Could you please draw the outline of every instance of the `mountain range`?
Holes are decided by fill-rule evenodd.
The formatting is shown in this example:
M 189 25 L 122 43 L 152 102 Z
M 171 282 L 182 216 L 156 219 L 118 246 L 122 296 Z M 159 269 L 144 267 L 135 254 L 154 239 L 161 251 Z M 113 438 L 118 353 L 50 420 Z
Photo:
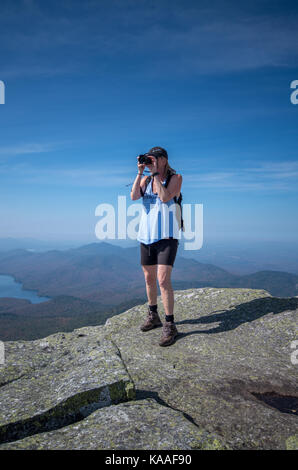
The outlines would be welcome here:
M 63 329 L 67 331 L 74 328 L 89 324 L 102 324 L 108 317 L 147 300 L 143 273 L 140 263 L 139 247 L 124 248 L 104 242 L 96 242 L 74 248 L 36 252 L 21 248 L 0 252 L 0 274 L 11 275 L 17 281 L 22 283 L 24 289 L 36 290 L 38 295 L 50 297 L 50 300 L 36 304 L 20 299 L 0 298 L 0 339 L 33 339 Z M 256 289 L 264 289 L 274 296 L 289 297 L 298 295 L 298 275 L 280 271 L 259 271 L 251 274 L 237 275 L 213 264 L 203 263 L 193 259 L 177 255 L 172 276 L 174 290 L 201 287 L 240 287 Z

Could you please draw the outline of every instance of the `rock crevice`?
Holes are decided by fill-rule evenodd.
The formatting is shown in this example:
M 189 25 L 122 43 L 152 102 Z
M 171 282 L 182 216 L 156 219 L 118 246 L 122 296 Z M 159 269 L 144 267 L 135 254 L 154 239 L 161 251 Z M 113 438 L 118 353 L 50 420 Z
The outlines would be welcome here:
M 8 382 L 3 376 L 0 397 L 0 442 L 8 442 L 38 433 L 59 428 L 81 420 L 97 409 L 134 398 L 135 394 L 135 388 L 114 345 L 101 334 L 92 334 L 92 328 L 89 335 L 83 335 L 77 331 L 62 335 L 53 335 L 42 342 L 24 342 L 22 349 L 14 343 L 7 344 L 7 362 L 2 371 L 3 375 L 9 375 L 15 366 L 19 366 L 22 359 L 15 350 L 16 346 L 22 351 L 29 348 L 31 353 L 38 355 L 40 348 L 47 347 L 49 356 L 47 360 L 39 364 L 35 357 L 35 363 L 28 367 L 25 374 L 19 374 Z

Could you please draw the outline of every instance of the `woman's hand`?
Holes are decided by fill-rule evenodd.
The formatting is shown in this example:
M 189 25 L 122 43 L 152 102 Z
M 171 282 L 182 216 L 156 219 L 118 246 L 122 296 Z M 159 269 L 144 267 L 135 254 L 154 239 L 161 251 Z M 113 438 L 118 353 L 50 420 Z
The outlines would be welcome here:
M 137 158 L 138 166 L 138 172 L 139 174 L 143 174 L 143 172 L 145 168 L 146 165 L 144 164 L 140 164 L 138 160 L 138 156 Z

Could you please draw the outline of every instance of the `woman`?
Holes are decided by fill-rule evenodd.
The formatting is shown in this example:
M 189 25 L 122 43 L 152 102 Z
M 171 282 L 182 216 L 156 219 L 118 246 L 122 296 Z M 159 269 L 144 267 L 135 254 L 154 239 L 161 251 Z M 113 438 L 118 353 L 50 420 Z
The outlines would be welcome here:
M 179 198 L 182 182 L 182 176 L 176 173 L 169 165 L 167 151 L 160 147 L 152 147 L 146 155 L 151 159 L 151 164 L 143 164 L 138 162 L 138 173 L 131 191 L 131 199 L 136 200 L 143 196 L 143 210 L 137 239 L 140 241 L 141 263 L 145 279 L 148 302 L 148 311 L 146 319 L 141 328 L 143 332 L 159 326 L 163 326 L 159 346 L 167 346 L 173 343 L 178 333 L 174 320 L 174 295 L 171 280 L 171 274 L 179 243 L 178 239 L 181 226 L 181 220 L 175 197 Z M 165 321 L 163 325 L 157 311 L 157 279 L 160 288 L 165 314 Z M 148 185 L 147 177 L 142 177 L 146 165 L 152 174 Z M 175 207 L 175 215 L 178 209 L 179 216 L 173 215 L 169 224 L 171 208 Z M 169 217 L 167 222 L 163 216 L 166 212 Z

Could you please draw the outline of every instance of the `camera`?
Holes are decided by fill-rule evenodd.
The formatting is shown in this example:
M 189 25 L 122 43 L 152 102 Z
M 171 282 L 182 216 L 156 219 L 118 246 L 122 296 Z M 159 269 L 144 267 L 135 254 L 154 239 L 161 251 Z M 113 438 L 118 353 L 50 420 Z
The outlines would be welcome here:
M 146 154 L 142 154 L 138 156 L 138 160 L 139 164 L 143 164 L 148 165 L 152 164 L 152 159 L 148 156 L 147 152 Z

